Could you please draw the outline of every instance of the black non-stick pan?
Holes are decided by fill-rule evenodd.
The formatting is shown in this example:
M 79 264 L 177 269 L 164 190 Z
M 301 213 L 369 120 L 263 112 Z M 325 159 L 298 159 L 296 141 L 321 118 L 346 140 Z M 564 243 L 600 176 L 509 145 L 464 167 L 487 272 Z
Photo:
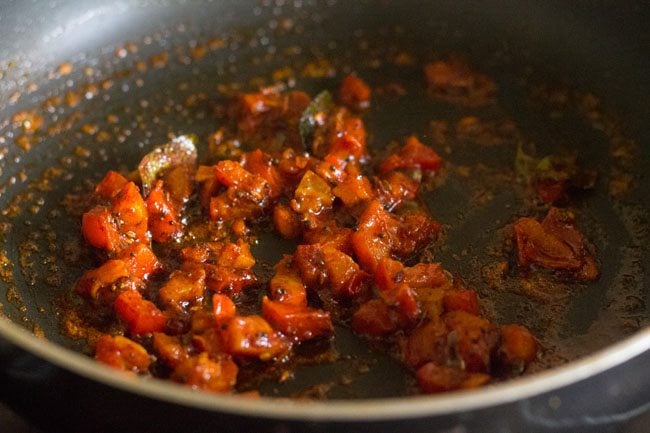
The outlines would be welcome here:
M 641 2 L 423 1 L 91 1 L 1 2 L 0 7 L 0 278 L 2 313 L 0 324 L 0 398 L 48 431 L 139 432 L 295 432 L 374 431 L 388 432 L 635 431 L 650 404 L 650 329 L 649 289 L 644 272 L 650 265 L 648 223 L 650 180 L 647 175 L 650 109 L 648 7 Z M 124 376 L 92 361 L 85 343 L 65 321 L 67 296 L 81 274 L 96 263 L 79 236 L 83 197 L 108 169 L 133 170 L 142 156 L 174 134 L 196 133 L 204 150 L 208 135 L 223 123 L 220 107 L 231 93 L 280 82 L 315 94 L 324 89 L 335 90 L 342 76 L 354 71 L 375 89 L 372 106 L 365 115 L 370 147 L 378 151 L 412 133 L 436 149 L 446 161 L 442 177 L 421 198 L 446 229 L 443 241 L 432 250 L 445 267 L 479 291 L 484 309 L 499 323 L 522 322 L 536 334 L 543 350 L 540 359 L 524 377 L 478 390 L 431 396 L 412 396 L 412 377 L 401 365 L 341 326 L 334 343 L 339 358 L 330 363 L 300 366 L 290 382 L 265 381 L 259 386 L 263 395 L 279 397 L 318 394 L 326 400 L 254 399 L 197 393 L 179 385 Z M 599 173 L 594 189 L 576 192 L 569 203 L 599 259 L 602 277 L 595 283 L 564 282 L 530 290 L 520 285 L 507 229 L 517 216 L 544 214 L 521 197 L 526 187 L 514 181 L 517 147 L 537 154 L 574 154 L 581 166 Z M 431 98 L 424 90 L 423 64 L 457 55 L 492 78 L 498 86 L 496 105 L 464 107 Z M 263 235 L 254 253 L 261 262 L 272 263 L 293 244 Z M 458 123 L 465 115 L 480 118 L 487 134 L 460 134 Z M 497 285 L 490 277 L 490 263 L 509 260 L 512 272 Z

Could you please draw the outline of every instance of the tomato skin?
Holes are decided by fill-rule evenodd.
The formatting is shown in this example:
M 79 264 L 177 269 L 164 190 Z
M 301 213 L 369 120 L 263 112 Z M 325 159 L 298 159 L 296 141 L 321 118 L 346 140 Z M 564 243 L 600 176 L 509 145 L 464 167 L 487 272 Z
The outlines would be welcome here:
M 180 221 L 180 215 L 175 205 L 170 198 L 168 193 L 163 188 L 163 180 L 158 180 L 146 200 L 146 205 L 148 213 L 148 224 L 152 238 L 155 242 L 163 243 L 176 238 L 182 235 L 182 225 Z
M 195 389 L 200 389 L 218 393 L 226 393 L 231 391 L 236 383 L 238 371 L 237 365 L 228 357 L 223 357 L 217 360 L 211 359 L 208 353 L 204 352 L 196 356 L 189 357 L 178 364 L 171 376 L 172 380 L 188 385 Z
M 140 293 L 136 291 L 127 290 L 120 293 L 116 298 L 114 307 L 118 317 L 126 323 L 131 334 L 139 335 L 157 332 L 162 332 L 165 328 L 167 320 L 166 316 L 151 302 L 143 298 Z
M 213 310 L 215 321 L 218 325 L 225 323 L 232 319 L 236 316 L 236 307 L 234 303 L 231 298 L 225 295 L 221 294 L 214 294 L 212 299 L 213 305 Z
M 352 109 L 359 110 L 367 108 L 370 104 L 371 90 L 363 80 L 356 76 L 349 74 L 342 81 L 339 90 L 339 98 L 343 104 Z
M 538 349 L 538 344 L 534 337 L 524 326 L 513 324 L 501 326 L 501 340 L 498 352 L 498 356 L 502 362 L 509 366 L 517 367 L 521 367 L 534 361 L 537 355 Z
M 95 193 L 100 197 L 105 200 L 109 200 L 113 198 L 128 182 L 128 181 L 124 176 L 117 172 L 110 170 L 105 176 L 95 187 Z
M 291 343 L 284 337 L 273 330 L 271 326 L 265 319 L 260 316 L 237 316 L 229 321 L 221 327 L 221 335 L 222 335 L 226 352 L 232 355 L 247 357 L 256 357 L 262 360 L 269 360 L 283 356 L 291 349 Z
M 273 301 L 264 296 L 262 306 L 262 315 L 273 327 L 284 334 L 292 337 L 298 341 L 304 341 L 320 337 L 331 335 L 334 330 L 329 312 L 304 306 L 299 306 Z
M 438 154 L 432 149 L 421 143 L 417 137 L 413 136 L 409 136 L 406 140 L 404 146 L 397 151 L 397 153 L 391 155 L 382 162 L 379 167 L 380 173 L 385 174 L 391 171 L 401 169 L 412 169 L 417 168 L 426 171 L 436 171 L 440 169 L 442 160 Z
M 463 311 L 478 316 L 480 313 L 480 307 L 478 297 L 474 290 L 464 289 L 452 289 L 446 291 L 443 300 L 444 308 L 446 312 L 453 311 Z
M 116 223 L 109 209 L 105 206 L 97 206 L 82 215 L 82 232 L 86 242 L 92 246 L 113 253 L 119 250 L 122 244 Z
M 147 371 L 153 359 L 142 346 L 127 338 L 122 336 L 115 336 L 103 335 L 98 340 L 95 346 L 95 359 L 105 364 L 117 369 L 129 372 L 138 373 L 143 373 Z

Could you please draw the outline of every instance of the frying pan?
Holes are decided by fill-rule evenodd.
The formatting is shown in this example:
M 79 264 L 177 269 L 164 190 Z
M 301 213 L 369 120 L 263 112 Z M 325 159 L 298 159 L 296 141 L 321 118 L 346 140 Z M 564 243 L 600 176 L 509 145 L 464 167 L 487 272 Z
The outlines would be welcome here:
M 78 2 L 4 2 L 0 7 L 0 95 L 2 158 L 0 162 L 3 317 L 0 321 L 1 399 L 48 431 L 324 432 L 328 431 L 429 432 L 502 431 L 641 431 L 650 398 L 649 286 L 643 273 L 649 264 L 647 229 L 650 181 L 643 169 L 649 161 L 647 120 L 650 116 L 647 7 L 643 2 L 417 1 L 125 1 L 109 3 L 93 0 Z M 332 364 L 301 366 L 288 384 L 261 383 L 264 395 L 292 396 L 299 390 L 327 383 L 329 401 L 252 399 L 207 395 L 172 384 L 125 377 L 95 363 L 82 353 L 85 344 L 61 331 L 60 302 L 82 272 L 94 264 L 79 241 L 79 197 L 110 168 L 132 169 L 151 146 L 165 142 L 169 133 L 196 133 L 203 139 L 220 125 L 214 108 L 231 89 L 252 89 L 279 79 L 292 84 L 284 72 L 289 65 L 296 72 L 295 85 L 313 95 L 324 88 L 333 89 L 343 74 L 354 70 L 376 88 L 398 81 L 407 91 L 407 97 L 378 96 L 365 118 L 374 149 L 413 132 L 435 146 L 431 120 L 454 122 L 468 113 L 498 124 L 506 119 L 516 123 L 518 134 L 498 146 L 482 146 L 453 138 L 445 156 L 450 164 L 446 181 L 422 197 L 437 219 L 448 225 L 445 244 L 435 256 L 480 292 L 486 309 L 501 323 L 515 321 L 531 327 L 545 347 L 540 370 L 548 364 L 563 365 L 476 391 L 417 397 L 408 396 L 409 376 L 400 366 L 342 328 L 337 330 L 336 349 L 342 355 Z M 599 171 L 597 187 L 572 202 L 601 263 L 601 280 L 532 298 L 509 286 L 499 290 L 486 284 L 481 271 L 503 242 L 495 235 L 525 211 L 514 189 L 498 184 L 499 173 L 511 173 L 516 139 L 535 144 L 538 154 L 577 151 L 580 163 Z M 467 110 L 423 96 L 421 64 L 455 53 L 494 79 L 499 87 L 498 106 Z M 455 166 L 482 163 L 491 177 L 479 178 L 478 187 L 453 175 Z M 263 237 L 255 256 L 270 263 L 292 245 Z M 609 193 L 611 182 L 630 179 L 631 190 L 614 200 Z M 34 118 L 15 115 L 34 111 L 44 119 L 34 133 Z M 417 65 L 397 65 L 395 60 L 404 51 Z M 621 159 L 614 150 L 627 143 L 632 156 Z

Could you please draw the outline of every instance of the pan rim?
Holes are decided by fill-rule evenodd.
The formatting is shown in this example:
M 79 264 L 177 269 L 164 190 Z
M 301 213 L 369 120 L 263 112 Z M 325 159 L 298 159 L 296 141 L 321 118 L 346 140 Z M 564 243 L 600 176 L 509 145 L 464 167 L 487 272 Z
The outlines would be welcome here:
M 555 368 L 528 376 L 470 391 L 460 391 L 434 395 L 379 399 L 310 401 L 273 398 L 250 399 L 227 395 L 216 395 L 195 391 L 181 385 L 160 380 L 147 380 L 125 375 L 99 363 L 86 356 L 34 335 L 25 329 L 15 324 L 8 317 L 0 316 L 0 336 L 16 346 L 46 361 L 72 373 L 117 389 L 152 399 L 198 409 L 239 415 L 298 421 L 339 421 L 343 422 L 401 420 L 413 418 L 439 416 L 502 405 L 556 390 L 583 380 L 626 362 L 650 349 L 650 327 L 646 327 L 618 342 L 577 360 Z

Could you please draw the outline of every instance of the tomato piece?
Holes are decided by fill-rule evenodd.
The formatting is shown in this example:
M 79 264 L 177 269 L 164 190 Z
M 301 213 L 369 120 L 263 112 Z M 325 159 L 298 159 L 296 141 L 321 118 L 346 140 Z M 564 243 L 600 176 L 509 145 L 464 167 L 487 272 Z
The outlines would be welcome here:
M 171 168 L 165 172 L 162 179 L 166 190 L 175 206 L 179 207 L 188 202 L 193 191 L 194 187 L 194 174 L 196 167 L 188 164 L 181 164 Z
M 416 373 L 416 377 L 421 391 L 425 393 L 436 393 L 449 391 L 459 389 L 467 378 L 467 373 L 457 368 L 437 365 L 433 362 L 429 362 L 418 369 Z
M 328 312 L 319 309 L 315 309 L 305 306 L 299 306 L 273 301 L 264 296 L 262 306 L 262 315 L 271 325 L 274 328 L 286 335 L 294 338 L 298 341 L 304 341 L 320 337 L 331 335 L 334 330 L 330 316 Z
M 129 270 L 131 276 L 145 281 L 149 276 L 157 271 L 161 266 L 161 264 L 150 247 L 145 244 L 139 243 L 131 245 L 121 252 L 118 258 L 125 262 Z
M 443 364 L 447 361 L 448 353 L 448 346 L 447 339 L 448 331 L 444 322 L 438 319 L 433 319 L 426 322 L 412 330 L 400 343 L 400 348 L 404 362 L 411 368 L 417 368 L 426 363 L 432 361 L 438 364 Z
M 85 239 L 91 246 L 105 250 L 112 253 L 117 251 L 121 248 L 122 244 L 116 222 L 109 209 L 104 206 L 97 206 L 82 215 L 82 232 Z
M 373 299 L 361 305 L 353 315 L 352 320 L 352 329 L 357 333 L 372 336 L 379 336 L 388 334 L 394 332 L 397 328 L 397 322 L 391 313 L 389 306 L 380 299 Z
M 147 207 L 145 202 L 142 197 L 138 188 L 133 182 L 129 182 L 111 199 L 112 208 L 112 212 L 118 222 L 118 226 L 120 233 L 124 235 L 129 239 L 144 243 L 149 242 L 149 237 L 147 229 L 148 217 Z
M 328 162 L 335 163 L 339 168 L 343 168 L 350 159 L 359 160 L 365 155 L 366 145 L 366 133 L 365 126 L 361 118 L 354 116 L 350 116 L 347 110 L 342 109 L 338 111 L 334 117 L 335 118 L 334 125 L 330 132 L 329 139 L 328 153 L 325 158 Z
M 270 196 L 273 200 L 280 195 L 282 187 L 280 175 L 276 167 L 272 164 L 270 156 L 264 153 L 259 149 L 243 154 L 241 163 L 243 167 L 251 173 L 259 176 L 266 180 L 270 187 Z
M 115 311 L 118 317 L 126 323 L 131 334 L 139 335 L 163 331 L 166 325 L 167 319 L 165 315 L 150 301 L 143 299 L 142 295 L 137 291 L 126 290 L 120 293 L 115 300 Z
M 392 171 L 381 177 L 374 177 L 375 189 L 379 198 L 387 210 L 392 210 L 398 207 L 405 201 L 414 200 L 419 189 L 420 183 L 407 175 L 399 171 Z
M 531 218 L 521 218 L 515 222 L 514 227 L 518 249 L 518 261 L 520 266 L 526 267 L 533 263 L 548 268 L 554 269 L 575 270 L 579 268 L 581 263 L 579 259 L 568 245 L 560 239 L 547 232 L 539 222 Z
M 245 269 L 239 269 L 206 264 L 202 266 L 206 273 L 205 283 L 207 288 L 213 292 L 227 294 L 231 296 L 235 295 L 245 288 L 256 283 L 257 279 L 255 275 L 252 271 Z
M 121 336 L 115 336 L 103 335 L 98 340 L 95 346 L 95 359 L 114 368 L 125 371 L 136 373 L 144 373 L 149 369 L 152 359 L 144 347 L 125 337 Z
M 371 91 L 367 84 L 357 76 L 349 74 L 342 81 L 339 90 L 339 98 L 343 104 L 350 108 L 358 110 L 367 108 L 370 104 Z
M 423 288 L 434 288 L 443 286 L 450 283 L 450 278 L 448 274 L 444 269 L 440 263 L 419 263 L 411 267 L 404 267 L 403 271 L 404 275 L 402 280 L 411 287 L 416 289 Z
M 398 284 L 404 281 L 404 267 L 401 262 L 385 257 L 380 260 L 374 274 L 374 280 L 381 291 L 388 291 L 394 288 L 396 284 Z
M 380 291 L 380 295 L 386 304 L 394 308 L 400 315 L 405 325 L 410 325 L 414 323 L 419 319 L 422 312 L 418 303 L 416 293 L 407 284 L 399 283 L 389 290 L 385 291 Z
M 95 193 L 100 197 L 106 200 L 112 199 L 128 182 L 128 181 L 124 176 L 117 172 L 110 170 L 95 188 Z
M 238 371 L 237 365 L 228 357 L 223 357 L 217 360 L 211 359 L 208 353 L 204 352 L 198 355 L 190 357 L 179 363 L 174 370 L 171 376 L 172 380 L 188 385 L 195 389 L 200 389 L 218 393 L 226 393 L 231 391 L 236 383 Z
M 344 181 L 340 183 L 332 190 L 333 194 L 341 200 L 346 207 L 351 207 L 362 202 L 370 200 L 375 196 L 369 180 L 365 176 L 359 175 L 355 175 L 353 176 L 348 176 Z
M 296 212 L 302 214 L 311 214 L 316 215 L 320 214 L 323 210 L 331 207 L 334 199 L 330 187 L 325 180 L 309 169 L 303 176 L 294 193 L 294 198 L 291 202 L 291 208 Z
M 425 171 L 435 171 L 439 170 L 442 162 L 441 158 L 434 150 L 420 142 L 418 138 L 414 136 L 409 136 L 406 140 L 404 146 L 384 160 L 379 166 L 380 173 L 385 174 L 391 171 L 401 169 L 419 169 Z
M 225 295 L 221 294 L 214 294 L 212 299 L 213 305 L 213 309 L 215 320 L 217 324 L 222 324 L 227 322 L 236 316 L 236 307 L 234 303 L 231 298 Z
M 269 323 L 260 316 L 237 316 L 222 326 L 221 331 L 223 338 L 225 350 L 232 355 L 248 357 L 256 357 L 264 361 L 284 356 L 291 349 L 291 343 L 284 337 L 274 331 Z
M 352 234 L 354 233 L 352 229 L 340 227 L 334 223 L 329 223 L 320 227 L 309 230 L 304 233 L 304 240 L 310 244 L 320 244 L 323 246 L 330 246 L 349 255 L 353 255 L 352 242 Z
M 174 368 L 179 364 L 189 357 L 188 349 L 181 341 L 180 337 L 167 335 L 159 332 L 154 332 L 152 338 L 152 346 L 158 358 L 164 361 L 167 366 Z
M 398 227 L 397 222 L 383 207 L 379 200 L 373 200 L 366 208 L 359 218 L 358 230 L 352 234 L 352 246 L 357 259 L 363 268 L 373 273 L 381 260 L 382 259 L 389 256 L 394 240 L 395 235 Z
M 292 305 L 301 306 L 306 306 L 307 302 L 306 289 L 300 276 L 297 269 L 293 266 L 293 257 L 285 255 L 281 261 L 275 267 L 275 274 L 270 281 L 269 286 L 269 294 L 272 300 Z
M 394 242 L 393 247 L 393 252 L 400 257 L 408 257 L 431 242 L 437 236 L 441 229 L 440 225 L 437 221 L 433 220 L 426 215 L 419 213 L 408 213 L 401 216 L 400 224 L 398 228 L 397 235 L 399 242 Z
M 213 264 L 218 266 L 239 269 L 251 269 L 256 262 L 250 250 L 249 244 L 240 239 L 236 243 L 206 242 L 186 247 L 181 250 L 181 256 L 184 262 Z
M 480 307 L 478 297 L 474 290 L 466 289 L 453 289 L 445 291 L 443 301 L 445 312 L 454 311 L 463 311 L 478 316 L 480 313 Z
M 276 230 L 281 236 L 287 239 L 293 239 L 299 237 L 302 232 L 302 226 L 297 214 L 288 206 L 281 204 L 277 204 L 273 210 L 273 223 Z
M 437 61 L 426 65 L 424 69 L 429 92 L 432 96 L 455 103 L 473 107 L 483 105 L 491 102 L 496 92 L 496 86 L 494 82 L 484 74 L 474 71 L 467 64 L 464 60 L 457 58 L 454 58 L 443 61 Z
M 538 345 L 536 340 L 529 330 L 522 326 L 514 324 L 501 326 L 501 341 L 498 350 L 498 357 L 506 365 L 523 369 L 524 366 L 534 361 L 537 355 Z
M 322 247 L 317 243 L 312 245 L 298 245 L 292 260 L 299 270 L 302 282 L 311 288 L 319 288 L 324 284 L 328 277 L 328 271 L 325 265 L 325 261 Z
M 490 362 L 491 354 L 497 345 L 498 339 L 498 334 L 496 329 L 487 320 L 461 310 L 446 313 L 443 317 L 449 331 L 455 333 L 456 339 L 454 343 L 456 352 L 462 359 L 468 372 L 484 373 L 490 371 Z
M 92 299 L 98 299 L 100 290 L 110 286 L 119 280 L 130 276 L 130 270 L 126 263 L 122 260 L 111 259 L 107 261 L 99 267 L 85 272 L 76 284 L 76 292 L 83 296 Z
M 169 194 L 163 189 L 163 180 L 158 180 L 146 200 L 146 205 L 148 213 L 148 223 L 152 238 L 156 242 L 163 243 L 182 236 L 182 225 L 180 221 L 180 215 L 175 205 L 170 198 Z
M 219 266 L 237 269 L 251 269 L 255 264 L 255 260 L 250 250 L 250 245 L 241 239 L 234 243 L 225 243 L 222 248 L 215 264 Z
M 159 296 L 162 303 L 165 307 L 177 310 L 183 310 L 188 307 L 196 305 L 202 302 L 204 295 L 206 274 L 205 270 L 199 267 L 193 267 L 190 269 L 184 269 L 175 271 L 171 274 L 169 280 L 159 289 Z
M 330 246 L 323 247 L 323 259 L 327 272 L 327 276 L 332 293 L 337 298 L 353 298 L 358 296 L 364 292 L 366 288 L 364 284 L 364 275 L 360 269 L 358 264 L 348 255 Z

